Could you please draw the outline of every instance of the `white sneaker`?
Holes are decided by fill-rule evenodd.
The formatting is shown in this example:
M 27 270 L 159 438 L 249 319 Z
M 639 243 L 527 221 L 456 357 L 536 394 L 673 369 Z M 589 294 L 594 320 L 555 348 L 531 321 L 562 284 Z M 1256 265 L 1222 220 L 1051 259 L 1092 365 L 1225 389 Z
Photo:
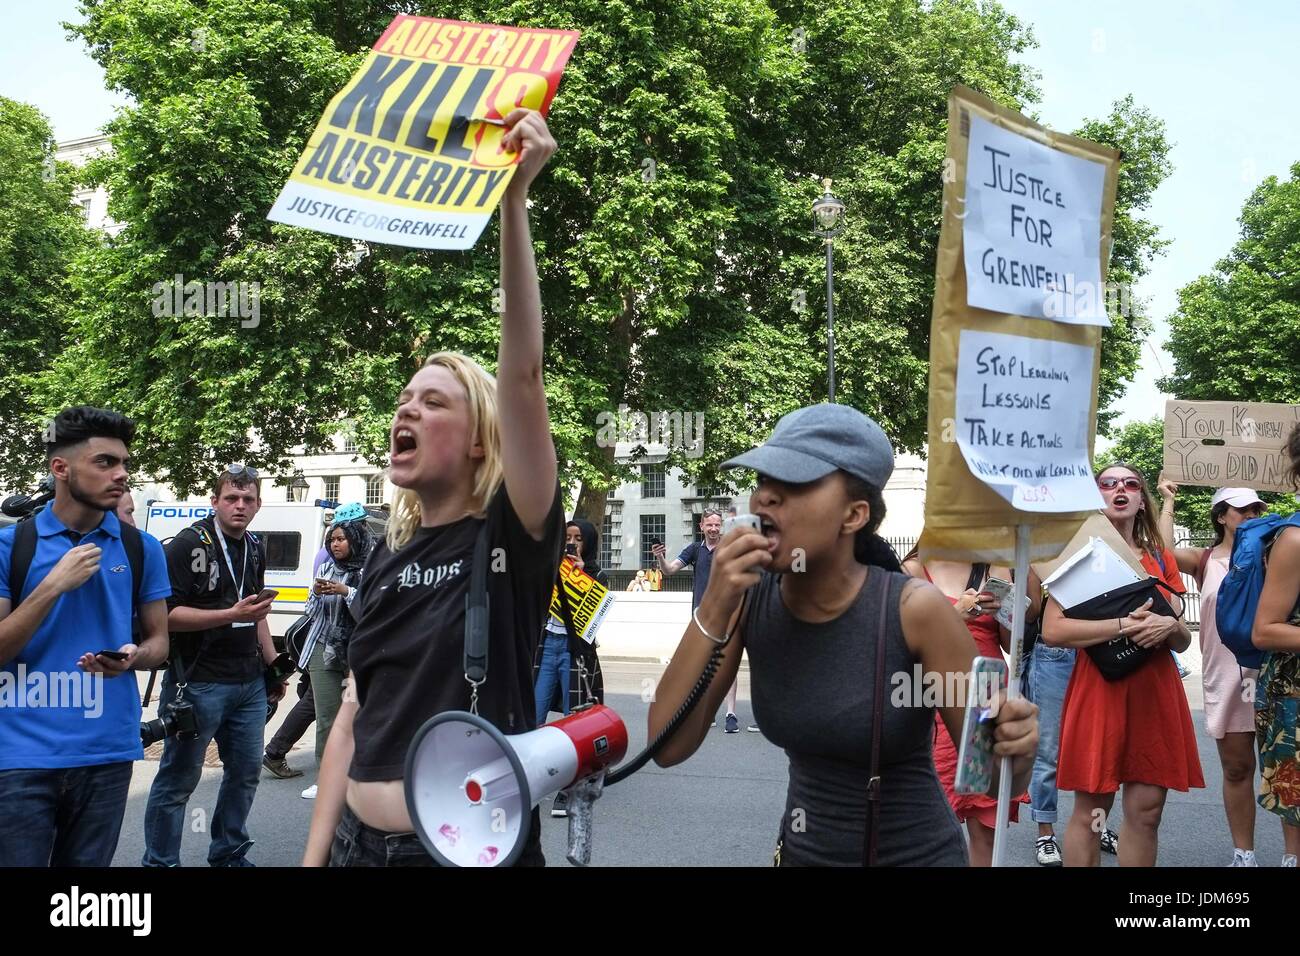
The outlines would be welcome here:
M 1048 835 L 1037 838 L 1035 845 L 1037 862 L 1041 865 L 1056 867 L 1063 866 L 1063 861 L 1055 835 Z
M 317 795 L 317 785 L 312 785 L 312 786 L 302 791 L 301 795 L 303 799 L 312 800 L 316 799 Z
M 1297 868 L 1297 856 L 1294 854 L 1285 854 L 1282 858 L 1280 866 L 1286 868 Z
M 1240 849 L 1234 849 L 1234 856 L 1230 867 L 1258 867 L 1258 863 L 1253 851 L 1244 851 Z

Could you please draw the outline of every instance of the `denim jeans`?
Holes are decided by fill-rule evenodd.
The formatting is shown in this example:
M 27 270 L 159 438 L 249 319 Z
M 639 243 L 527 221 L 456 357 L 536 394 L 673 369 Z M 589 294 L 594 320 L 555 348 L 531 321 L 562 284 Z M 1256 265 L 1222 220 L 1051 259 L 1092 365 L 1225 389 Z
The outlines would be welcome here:
M 167 737 L 160 767 L 151 789 L 145 813 L 145 849 L 142 866 L 178 866 L 182 836 L 187 824 L 186 805 L 201 777 L 207 744 L 215 738 L 224 770 L 216 806 L 209 825 L 211 840 L 207 860 L 212 866 L 250 865 L 244 856 L 251 845 L 246 826 L 260 776 L 267 702 L 264 678 L 260 677 L 241 684 L 190 682 L 184 695 L 194 706 L 199 738 L 185 742 L 176 737 Z M 163 682 L 159 708 L 173 701 L 177 688 L 169 671 Z
M 329 867 L 435 867 L 439 865 L 427 851 L 415 833 L 393 834 L 370 827 L 361 822 L 346 804 L 332 844 Z M 522 867 L 545 866 L 545 861 L 540 845 L 540 813 L 534 808 L 529 836 L 515 866 Z
M 1070 648 L 1052 647 L 1040 640 L 1033 648 L 1030 672 L 1030 698 L 1039 708 L 1039 740 L 1029 786 L 1032 820 L 1037 823 L 1057 823 L 1057 792 L 1056 780 L 1063 702 L 1075 662 L 1076 651 Z
M 568 715 L 570 709 L 569 705 L 570 657 L 567 635 L 545 631 L 541 662 L 535 685 L 535 698 L 538 726 L 544 724 L 557 689 L 559 690 L 563 714 Z
M 109 867 L 116 850 L 127 801 L 133 763 L 128 761 L 81 767 L 57 769 L 17 769 L 0 771 L 0 867 Z

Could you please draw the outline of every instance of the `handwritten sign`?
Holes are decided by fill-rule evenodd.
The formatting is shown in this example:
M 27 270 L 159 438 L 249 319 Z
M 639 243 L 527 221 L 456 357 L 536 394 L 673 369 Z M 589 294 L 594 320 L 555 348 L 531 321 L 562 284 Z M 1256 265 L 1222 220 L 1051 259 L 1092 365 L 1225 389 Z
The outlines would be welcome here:
M 1214 487 L 1248 487 L 1258 491 L 1295 491 L 1286 476 L 1291 462 L 1283 450 L 1288 435 L 1300 419 L 1300 406 L 1286 404 L 1231 402 L 1187 402 L 1172 400 L 1165 405 L 1163 474 L 1178 483 Z
M 966 168 L 963 237 L 969 306 L 976 308 L 1074 324 L 1109 325 L 1103 296 L 1100 242 L 1105 165 L 1046 146 L 972 114 Z
M 1050 340 L 965 329 L 960 334 L 955 405 L 958 444 L 972 474 L 1001 495 L 1017 509 L 1038 512 L 1071 512 L 1103 507 L 1089 463 L 1088 447 L 1093 388 L 1094 348 Z
M 401 15 L 393 20 L 348 84 L 332 99 L 269 215 L 270 220 L 357 239 L 420 248 L 465 249 L 473 246 L 511 180 L 519 156 L 499 148 L 505 129 L 495 123 L 518 106 L 546 112 L 557 90 L 562 71 L 578 39 L 578 32 L 519 28 Z

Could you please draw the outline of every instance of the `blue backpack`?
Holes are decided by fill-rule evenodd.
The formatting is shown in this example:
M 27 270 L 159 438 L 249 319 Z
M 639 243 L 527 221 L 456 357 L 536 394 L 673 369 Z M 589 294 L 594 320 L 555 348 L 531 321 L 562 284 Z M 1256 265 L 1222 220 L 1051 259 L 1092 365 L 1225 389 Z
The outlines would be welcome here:
M 1229 570 L 1217 593 L 1215 618 L 1220 640 L 1235 656 L 1241 667 L 1256 669 L 1262 665 L 1264 653 L 1253 644 L 1251 638 L 1253 625 L 1265 577 L 1265 556 L 1277 533 L 1286 527 L 1300 527 L 1300 513 L 1289 516 L 1267 515 L 1244 522 L 1237 529 L 1231 554 Z

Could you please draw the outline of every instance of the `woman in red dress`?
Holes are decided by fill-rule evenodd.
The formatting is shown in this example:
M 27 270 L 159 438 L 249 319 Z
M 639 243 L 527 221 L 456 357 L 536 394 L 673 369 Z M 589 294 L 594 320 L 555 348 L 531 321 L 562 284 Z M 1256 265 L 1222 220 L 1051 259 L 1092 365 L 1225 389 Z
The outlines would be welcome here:
M 980 656 L 1002 659 L 1010 647 L 1010 632 L 994 618 L 1001 606 L 995 595 L 982 589 L 990 576 L 1010 582 L 1012 575 L 1008 569 L 954 561 L 932 561 L 923 564 L 914 549 L 904 560 L 903 569 L 910 577 L 927 579 L 944 593 L 963 620 L 971 634 Z M 954 789 L 958 750 L 937 712 L 932 754 L 936 771 L 949 803 L 959 821 L 965 824 L 968 834 L 971 867 L 991 866 L 997 799 L 986 794 L 957 794 Z M 1036 621 L 1039 610 L 1035 592 L 1041 592 L 1037 577 L 1031 573 L 1029 588 L 1031 600 L 1028 622 Z M 1029 801 L 1026 793 L 1012 799 L 1009 810 L 1009 822 L 1018 822 L 1018 804 Z
M 1120 619 L 1102 621 L 1067 619 L 1058 603 L 1049 599 L 1043 615 L 1043 638 L 1049 645 L 1085 648 L 1125 635 L 1140 646 L 1157 649 L 1138 668 L 1119 680 L 1106 681 L 1087 653 L 1079 654 L 1064 698 L 1058 773 L 1058 789 L 1075 791 L 1074 809 L 1065 835 L 1064 858 L 1065 866 L 1098 866 L 1101 830 L 1094 823 L 1108 814 L 1122 785 L 1124 816 L 1118 852 L 1120 866 L 1155 866 L 1158 829 L 1168 789 L 1183 791 L 1204 786 L 1194 730 L 1184 689 L 1169 650 L 1185 651 L 1192 638 L 1182 619 L 1152 614 L 1143 607 Z M 1158 529 L 1155 505 L 1139 472 L 1119 462 L 1097 475 L 1106 515 L 1150 575 L 1160 580 L 1167 598 L 1183 591 L 1175 555 L 1165 547 Z

